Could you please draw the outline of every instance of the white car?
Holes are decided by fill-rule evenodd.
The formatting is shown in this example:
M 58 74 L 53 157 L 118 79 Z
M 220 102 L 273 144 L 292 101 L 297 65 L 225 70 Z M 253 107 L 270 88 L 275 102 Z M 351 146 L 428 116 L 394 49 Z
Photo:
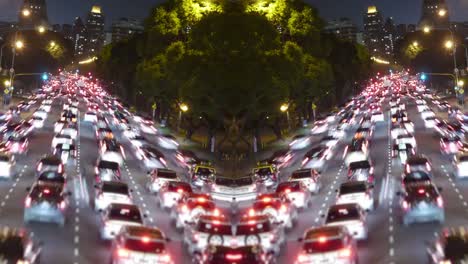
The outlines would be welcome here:
M 70 139 L 76 140 L 78 133 L 77 129 L 75 127 L 67 126 L 68 127 L 64 127 L 60 132 L 61 135 L 68 135 L 72 138 Z
M 71 106 L 70 106 L 68 110 L 72 112 L 74 115 L 78 115 L 79 111 L 77 107 Z
M 369 185 L 369 183 L 365 181 L 348 181 L 340 185 L 339 189 L 336 190 L 337 194 L 337 199 L 336 204 L 340 204 L 357 203 L 363 209 L 369 211 L 374 209 L 375 203 L 373 192 L 373 186 Z
M 325 226 L 345 226 L 350 232 L 352 237 L 358 240 L 366 240 L 368 236 L 368 228 L 366 224 L 366 213 L 362 209 L 357 203 L 350 203 L 344 204 L 334 205 L 330 207 L 326 216 Z
M 31 125 L 35 128 L 39 128 L 37 129 L 43 128 L 45 121 L 42 117 L 38 116 L 33 116 L 31 119 Z
M 346 134 L 345 130 L 340 128 L 341 127 L 338 127 L 329 131 L 329 135 L 330 135 L 338 139 L 340 139 L 344 138 Z
M 375 112 L 373 112 L 371 117 L 371 121 L 374 122 L 384 122 L 384 116 L 383 112 L 379 111 Z
M 51 104 L 46 104 L 44 103 L 38 108 L 41 109 L 47 112 L 48 114 L 51 110 Z
M 153 135 L 157 133 L 157 129 L 154 127 L 154 123 L 152 121 L 148 120 L 142 120 L 140 123 L 140 128 L 142 132 L 148 134 Z
M 147 184 L 147 188 L 151 193 L 155 193 L 159 192 L 159 189 L 168 182 L 173 181 L 180 181 L 180 179 L 177 175 L 175 171 L 170 170 L 166 169 L 161 169 L 157 168 L 159 169 L 155 169 L 148 174 L 150 179 L 149 180 Z
M 328 130 L 328 122 L 323 120 L 320 120 L 315 122 L 313 127 L 311 131 L 312 136 L 313 135 L 316 135 L 324 133 Z
M 289 181 L 301 181 L 306 186 L 309 191 L 310 192 L 316 194 L 320 191 L 322 185 L 320 180 L 321 176 L 319 173 L 312 169 L 301 169 L 294 171 L 290 176 L 288 180 Z
M 408 133 L 409 132 L 405 129 L 407 128 L 401 127 L 395 127 L 391 129 L 391 136 L 394 141 L 399 135 L 403 135 Z
M 165 168 L 167 167 L 167 163 L 165 159 L 163 154 L 160 151 L 153 147 L 148 145 L 144 145 L 144 146 L 137 148 L 135 155 L 136 155 L 137 159 L 141 160 L 143 163 L 144 169 L 149 170 L 155 169 L 158 168 Z
M 422 110 L 421 115 L 422 119 L 424 120 L 429 117 L 435 117 L 435 113 L 431 110 L 429 109 L 427 109 L 423 111 Z
M 395 138 L 395 143 L 398 144 L 409 144 L 414 148 L 412 149 L 416 149 L 417 146 L 415 137 L 414 136 L 414 135 L 408 133 L 406 134 L 402 134 L 398 135 L 396 139 Z
M 47 120 L 48 113 L 46 111 L 42 110 L 37 110 L 37 111 L 33 113 L 33 117 L 40 117 L 45 120 L 46 118 Z
M 55 149 L 58 144 L 69 144 L 69 145 L 73 144 L 73 140 L 70 135 L 64 135 L 58 134 L 53 137 L 51 145 L 52 149 Z
M 107 208 L 104 213 L 102 217 L 102 224 L 100 229 L 100 233 L 101 239 L 106 240 L 111 240 L 118 234 L 122 227 L 127 226 L 144 226 L 143 217 L 139 209 L 136 205 L 126 204 L 121 204 L 111 203 Z
M 457 179 L 461 179 L 468 178 L 468 153 L 460 153 L 454 157 L 453 166 L 454 164 L 454 177 Z
M 118 181 L 102 181 L 100 185 L 96 185 L 96 191 L 94 204 L 95 206 L 95 210 L 100 211 L 106 210 L 108 206 L 113 203 L 126 204 L 133 204 L 130 192 L 131 191 L 126 183 Z
M 12 178 L 14 175 L 15 166 L 16 162 L 14 156 L 10 155 L 6 153 L 0 153 L 0 178 L 7 179 L 12 179 Z
M 436 120 L 435 122 L 436 118 L 433 116 L 429 116 L 424 119 L 424 124 L 426 128 L 434 128 L 435 124 L 436 126 Z
M 417 107 L 418 112 L 421 112 L 428 108 L 426 101 L 422 100 L 418 100 L 416 101 Z
M 60 133 L 60 132 L 63 128 L 68 122 L 64 121 L 59 121 L 61 120 L 57 121 L 54 125 L 54 133 L 56 134 Z
M 176 140 L 172 135 L 160 135 L 158 138 L 158 142 L 160 146 L 166 149 L 177 149 L 179 145 Z
M 97 116 L 95 112 L 86 112 L 84 116 L 83 122 L 84 121 L 85 122 L 96 123 L 97 121 Z
M 327 161 L 332 157 L 332 153 L 331 151 L 328 147 L 324 146 L 318 146 L 313 148 L 304 155 L 304 158 L 302 162 L 302 168 L 306 169 L 307 168 L 314 169 L 320 172 L 325 171 L 327 167 Z
M 414 133 L 415 129 L 414 131 L 414 126 L 413 122 L 412 122 L 408 120 L 404 121 L 403 120 L 403 125 L 406 130 L 410 133 Z
M 320 143 L 321 144 L 326 146 L 330 148 L 332 148 L 336 147 L 339 141 L 339 138 L 337 138 L 331 135 L 323 137 Z
M 292 142 L 289 143 L 289 147 L 294 150 L 298 150 L 303 149 L 307 147 L 311 144 L 311 140 L 310 136 L 302 135 L 296 135 L 295 137 L 294 135 Z
M 147 142 L 145 138 L 143 136 L 139 135 L 134 135 L 134 136 L 129 138 L 129 140 L 132 146 L 136 149 L 141 147 L 147 144 Z
M 118 163 L 120 167 L 121 166 L 122 166 L 124 162 L 124 158 L 122 154 L 120 152 L 112 151 L 106 151 L 100 154 L 100 160 L 108 161 Z

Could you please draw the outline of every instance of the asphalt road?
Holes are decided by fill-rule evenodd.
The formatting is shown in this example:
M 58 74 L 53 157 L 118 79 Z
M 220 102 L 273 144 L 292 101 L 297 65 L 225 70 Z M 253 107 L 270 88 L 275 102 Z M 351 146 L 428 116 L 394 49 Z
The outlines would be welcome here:
M 374 194 L 378 204 L 376 210 L 370 212 L 368 217 L 369 239 L 359 244 L 359 253 L 360 263 L 426 263 L 425 244 L 442 226 L 434 223 L 420 224 L 405 227 L 401 224 L 399 204 L 395 193 L 398 189 L 401 172 L 401 165 L 393 165 L 390 156 L 389 123 L 389 115 L 387 111 L 385 122 L 377 125 L 371 144 L 371 158 L 375 166 L 376 181 Z M 72 199 L 66 224 L 62 229 L 54 224 L 34 223 L 25 226 L 40 240 L 44 242 L 42 261 L 49 264 L 76 263 L 107 263 L 109 259 L 109 244 L 99 240 L 100 214 L 93 211 L 91 205 L 94 198 L 93 175 L 94 165 L 98 155 L 97 143 L 92 127 L 80 121 L 79 139 L 77 143 L 79 151 L 77 166 L 68 166 L 67 172 Z M 23 227 L 23 213 L 26 190 L 34 181 L 34 171 L 37 160 L 43 155 L 50 152 L 50 146 L 53 135 L 53 124 L 58 118 L 62 107 L 56 99 L 48 117 L 44 128 L 35 132 L 30 141 L 28 154 L 18 158 L 16 177 L 11 181 L 0 182 L 0 225 Z M 432 160 L 436 184 L 443 188 L 442 194 L 445 204 L 446 221 L 444 226 L 457 226 L 465 224 L 468 219 L 468 205 L 464 197 L 468 197 L 468 182 L 455 181 L 450 177 L 451 168 L 450 163 L 440 154 L 438 138 L 433 135 L 433 131 L 425 129 L 422 121 L 414 106 L 407 106 L 409 117 L 415 124 L 418 152 L 428 155 Z M 299 248 L 297 240 L 308 227 L 321 225 L 323 221 L 322 215 L 336 199 L 335 189 L 346 180 L 346 168 L 343 164 L 342 155 L 345 145 L 350 142 L 353 134 L 351 130 L 345 139 L 336 146 L 334 158 L 330 160 L 328 168 L 322 175 L 323 186 L 321 192 L 314 197 L 313 205 L 300 214 L 298 225 L 286 235 L 288 241 L 279 258 L 279 263 L 289 263 L 296 258 Z M 190 263 L 191 258 L 181 244 L 182 236 L 171 224 L 168 212 L 161 210 L 157 205 L 154 197 L 145 190 L 146 171 L 142 170 L 133 154 L 129 144 L 116 130 L 117 137 L 126 148 L 127 157 L 122 174 L 124 179 L 134 191 L 134 200 L 147 215 L 145 221 L 147 225 L 160 227 L 170 239 L 169 250 L 176 263 Z M 303 155 L 307 150 L 297 151 L 292 165 L 282 171 L 281 176 L 285 179 L 291 171 L 299 167 Z M 172 151 L 161 149 L 169 161 L 169 167 L 183 174 L 187 173 L 176 162 Z M 86 105 L 82 102 L 80 106 L 83 114 Z M 149 138 L 153 143 L 156 138 Z

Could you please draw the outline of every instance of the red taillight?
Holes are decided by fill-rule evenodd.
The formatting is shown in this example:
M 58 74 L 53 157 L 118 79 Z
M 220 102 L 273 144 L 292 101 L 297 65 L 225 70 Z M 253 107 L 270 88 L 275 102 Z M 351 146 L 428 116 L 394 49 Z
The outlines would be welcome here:
M 303 166 L 308 162 L 309 158 L 307 156 L 302 162 L 302 166 Z
M 43 166 L 42 162 L 40 162 L 37 167 L 37 171 L 41 171 Z
M 159 257 L 159 259 L 160 261 L 165 262 L 170 262 L 171 258 L 170 255 L 166 254 Z
M 44 189 L 43 192 L 45 194 L 50 194 L 50 190 L 48 189 Z
M 283 204 L 282 206 L 281 204 L 280 211 L 284 213 L 285 211 L 286 213 L 287 209 L 286 205 Z
M 129 251 L 127 249 L 123 248 L 119 248 L 117 251 L 117 253 L 118 257 L 122 258 L 126 258 L 129 257 Z
M 188 209 L 187 205 L 182 205 L 181 208 L 182 212 L 188 212 Z
M 318 240 L 320 244 L 321 242 L 322 244 L 327 242 L 327 238 L 324 236 L 320 236 Z
M 149 243 L 150 242 L 150 238 L 146 236 L 143 236 L 141 239 L 142 242 L 145 243 Z
M 62 210 L 64 210 L 66 208 L 66 204 L 65 201 L 63 201 L 59 204 L 59 208 Z
M 409 209 L 409 205 L 407 201 L 403 201 L 402 206 L 404 210 L 408 210 Z
M 178 188 L 177 191 L 178 193 L 182 193 L 185 191 L 181 188 Z
M 30 197 L 26 197 L 25 203 L 25 207 L 30 207 L 32 201 Z
M 252 217 L 253 216 L 255 215 L 255 210 L 253 209 L 249 209 L 248 215 Z
M 97 166 L 95 168 L 95 174 L 99 174 L 99 170 Z
M 305 262 L 309 260 L 309 257 L 307 255 L 301 254 L 300 254 L 297 259 L 299 263 L 300 262 Z
M 443 207 L 443 201 L 442 197 L 439 196 L 437 199 L 437 204 L 439 207 Z
M 242 254 L 228 254 L 230 253 L 226 254 L 226 259 L 232 261 L 237 261 L 242 259 Z
M 410 173 L 410 168 L 409 164 L 406 164 L 405 169 L 406 173 Z

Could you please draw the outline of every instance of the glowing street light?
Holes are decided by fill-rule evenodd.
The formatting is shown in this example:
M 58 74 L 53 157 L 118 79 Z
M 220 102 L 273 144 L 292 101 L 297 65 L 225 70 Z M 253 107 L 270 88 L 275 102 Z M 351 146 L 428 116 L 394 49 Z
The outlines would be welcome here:
M 290 104 L 284 103 L 280 106 L 280 111 L 282 112 L 286 112 L 288 110 L 289 106 L 289 105 Z
M 15 47 L 18 49 L 22 49 L 24 46 L 24 42 L 20 40 L 17 40 L 15 43 Z
M 452 49 L 454 46 L 454 42 L 451 40 L 447 40 L 444 45 L 447 49 Z
M 181 103 L 179 106 L 180 110 L 183 112 L 187 112 L 189 109 L 188 105 L 184 104 L 186 103 Z
M 4 84 L 6 87 L 10 87 L 11 83 L 9 80 L 5 80 L 4 83 Z
M 38 30 L 38 32 L 42 34 L 42 32 L 43 34 L 46 30 L 44 26 L 39 26 L 37 30 Z
M 51 41 L 50 44 L 51 47 L 55 47 L 56 46 L 56 42 L 55 41 Z
M 415 47 L 418 47 L 419 45 L 420 44 L 416 41 L 413 41 L 412 45 Z
M 438 11 L 438 15 L 441 17 L 442 17 L 446 16 L 447 12 L 445 9 L 441 9 Z
M 29 9 L 23 9 L 22 11 L 22 15 L 26 17 L 30 16 L 31 13 Z
M 423 32 L 426 33 L 430 33 L 431 29 L 429 26 L 424 26 L 423 28 Z
M 457 83 L 458 87 L 460 87 L 464 86 L 464 81 L 463 80 L 459 80 Z

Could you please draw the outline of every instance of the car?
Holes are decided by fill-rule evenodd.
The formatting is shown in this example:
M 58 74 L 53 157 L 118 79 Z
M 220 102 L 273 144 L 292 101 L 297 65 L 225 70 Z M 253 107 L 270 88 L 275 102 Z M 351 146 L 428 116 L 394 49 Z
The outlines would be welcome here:
M 408 133 L 413 134 L 415 130 L 414 125 L 414 123 L 412 121 L 408 120 L 404 121 L 401 122 L 401 123 L 403 126 L 408 132 Z
M 266 162 L 274 164 L 278 169 L 282 169 L 281 168 L 289 165 L 292 160 L 294 156 L 294 151 L 288 148 L 284 148 L 274 152 L 266 161 Z
M 409 157 L 405 165 L 405 173 L 409 173 L 413 171 L 423 171 L 427 173 L 430 173 L 432 169 L 432 165 L 429 159 L 429 158 L 424 155 L 414 155 L 410 157 Z
M 140 125 L 140 129 L 143 133 L 151 135 L 155 135 L 157 133 L 157 129 L 154 126 L 154 122 L 151 120 L 144 119 L 139 123 Z
M 408 132 L 405 127 L 404 127 L 400 125 L 392 125 L 391 132 L 391 136 L 392 140 L 394 140 L 400 135 L 408 134 Z
M 170 209 L 180 200 L 187 196 L 192 195 L 193 191 L 190 184 L 184 182 L 178 181 L 167 181 L 160 189 L 157 195 L 160 206 L 164 209 Z
M 318 135 L 324 133 L 328 130 L 328 122 L 325 120 L 321 120 L 317 121 L 313 124 L 313 128 L 311 130 L 311 134 L 314 135 Z
M 277 187 L 275 192 L 278 196 L 283 197 L 290 201 L 299 209 L 303 209 L 307 208 L 312 201 L 312 197 L 306 185 L 301 181 L 289 181 L 285 182 L 279 183 Z
M 424 117 L 424 122 L 425 128 L 434 128 L 436 124 L 436 120 L 435 116 L 429 116 L 425 118 Z
M 27 120 L 29 121 L 25 121 L 21 122 L 21 126 L 19 127 L 18 128 L 16 132 L 20 135 L 23 136 L 28 136 L 33 132 L 34 128 L 34 127 L 31 120 Z
M 48 102 L 43 102 L 39 108 L 40 109 L 41 109 L 48 113 L 51 111 L 51 104 L 47 103 Z
M 408 120 L 407 113 L 404 111 L 398 110 L 396 113 L 391 115 L 391 119 L 392 123 L 397 124 L 402 122 Z
M 435 113 L 431 110 L 430 109 L 426 109 L 422 111 L 421 114 L 421 118 L 424 120 L 429 117 L 435 117 Z
M 460 122 L 456 121 L 457 122 L 447 122 L 447 127 L 446 125 L 447 131 L 447 133 L 450 135 L 455 135 L 462 139 L 463 141 L 465 138 L 465 131 L 464 131 Z
M 13 154 L 26 154 L 28 151 L 29 142 L 28 138 L 19 134 L 15 134 L 7 138 L 6 146 L 8 147 L 10 153 Z
M 371 120 L 371 121 L 375 123 L 380 122 L 384 122 L 385 118 L 384 120 L 384 115 L 382 111 L 375 111 L 372 113 Z
M 374 167 L 371 161 L 369 160 L 360 160 L 362 161 L 351 162 L 348 167 L 348 173 L 347 175 L 348 181 L 366 181 L 371 184 L 373 184 L 375 179 L 374 174 Z
M 238 202 L 254 200 L 257 194 L 257 186 L 255 181 L 251 175 L 236 178 L 216 177 L 211 187 L 211 191 L 210 193 L 214 200 L 224 201 L 231 202 Z
M 59 121 L 55 122 L 54 127 L 54 133 L 57 134 L 61 131 L 64 126 L 68 124 L 68 122 L 67 121 L 57 120 Z
M 247 217 L 251 217 L 255 215 L 267 215 L 272 219 L 274 223 L 281 224 L 290 229 L 294 226 L 298 219 L 298 211 L 295 205 L 290 201 L 281 197 L 276 193 L 266 193 L 264 194 L 259 194 L 250 209 L 247 210 Z
M 366 240 L 368 236 L 368 228 L 366 225 L 366 214 L 360 206 L 356 203 L 349 203 L 345 204 L 333 205 L 328 209 L 325 222 L 325 226 L 345 226 L 350 232 L 352 237 L 358 240 Z
M 102 181 L 120 181 L 121 179 L 121 172 L 119 163 L 111 161 L 103 160 L 98 160 L 96 165 L 95 168 L 96 182 L 98 183 Z
M 118 181 L 103 181 L 95 185 L 95 192 L 94 209 L 98 211 L 104 211 L 109 205 L 113 203 L 126 204 L 133 204 L 132 197 L 131 193 L 132 191 L 125 182 Z
M 122 166 L 126 156 L 125 157 L 125 152 L 123 146 L 118 143 L 115 139 L 105 139 L 101 141 L 100 140 L 99 147 L 100 159 L 102 160 L 106 160 L 119 163 L 120 166 Z
M 13 156 L 7 152 L 0 152 L 0 178 L 7 179 L 12 179 L 15 173 L 16 167 L 16 161 L 14 157 L 15 156 Z
M 76 139 L 78 135 L 78 129 L 76 125 L 74 124 L 66 124 L 59 133 L 61 135 L 68 135 L 70 136 L 72 140 L 76 140 Z
M 318 194 L 320 190 L 322 185 L 321 181 L 321 177 L 320 173 L 313 169 L 300 169 L 292 172 L 288 179 L 288 181 L 292 182 L 293 181 L 299 181 L 304 183 L 304 184 L 311 193 Z
M 164 154 L 155 148 L 149 145 L 144 145 L 141 147 L 137 148 L 135 154 L 138 160 L 141 160 L 141 164 L 143 168 L 147 171 L 148 171 L 159 168 L 167 168 L 167 162 L 165 158 Z
M 400 134 L 396 137 L 395 142 L 397 144 L 409 144 L 411 145 L 413 149 L 417 149 L 416 139 L 415 138 L 413 134 L 407 133 L 405 134 Z
M 273 263 L 274 256 L 272 256 L 271 252 L 267 252 L 260 246 L 244 246 L 240 247 L 236 246 L 220 246 L 212 245 L 208 247 L 200 254 L 195 255 L 194 263 L 201 264 L 215 264 L 222 263 L 231 264 L 244 263 L 267 264 Z
M 97 116 L 96 112 L 89 111 L 85 113 L 83 120 L 85 122 L 96 123 L 97 121 Z
M 0 229 L 0 259 L 5 263 L 16 263 L 39 264 L 41 260 L 42 249 L 43 243 L 37 240 L 33 233 L 21 228 L 21 229 L 14 228 L 6 226 L 2 226 Z
M 330 129 L 328 133 L 332 136 L 338 139 L 343 139 L 345 137 L 346 133 L 347 132 L 343 129 L 339 127 L 335 127 L 337 128 Z
M 31 188 L 28 188 L 29 192 L 25 200 L 24 217 L 24 223 L 28 224 L 33 221 L 44 222 L 49 222 L 56 223 L 63 227 L 66 221 L 66 211 L 69 205 L 68 198 L 71 193 L 65 191 L 63 184 L 49 183 L 39 182 L 34 184 Z
M 366 181 L 350 181 L 341 184 L 339 188 L 336 190 L 337 196 L 336 204 L 357 203 L 363 209 L 369 211 L 374 210 L 375 206 L 375 201 L 373 191 L 373 186 Z
M 43 117 L 39 116 L 33 116 L 30 120 L 31 124 L 34 128 L 39 129 L 44 127 L 45 119 Z
M 453 161 L 453 165 L 454 169 L 453 176 L 457 179 L 463 179 L 467 177 L 468 177 L 468 152 L 462 152 L 455 155 Z
M 47 155 L 45 156 L 39 160 L 36 166 L 36 174 L 39 175 L 46 171 L 55 171 L 59 173 L 59 174 L 63 174 L 65 173 L 64 168 L 64 166 L 60 158 L 57 157 L 53 155 Z
M 369 155 L 369 144 L 367 140 L 363 139 L 354 139 L 350 144 L 346 146 L 344 152 L 343 157 L 346 165 L 348 166 L 353 162 L 364 161 L 368 159 Z
M 332 136 L 334 135 L 329 135 L 322 138 L 319 144 L 322 145 L 324 145 L 331 149 L 335 148 L 337 145 L 339 141 L 339 138 Z
M 167 243 L 169 240 L 160 229 L 151 227 L 136 226 L 130 225 L 132 226 L 125 226 L 121 229 L 113 240 L 111 246 L 111 263 L 125 264 L 126 263 L 150 263 L 173 264 L 174 262 L 167 248 Z
M 203 188 L 210 185 L 214 180 L 216 172 L 215 168 L 211 166 L 211 164 L 210 163 L 200 162 L 199 164 L 195 164 L 193 168 L 193 169 L 190 170 L 191 177 L 190 175 L 190 183 L 194 186 L 199 188 Z
M 231 242 L 235 240 L 235 234 L 233 228 L 232 223 L 218 216 L 210 215 L 201 215 L 195 223 L 190 223 L 184 226 L 183 244 L 184 244 L 191 255 L 201 254 L 205 249 L 211 245 L 221 246 L 223 245 L 230 246 Z M 244 241 L 238 241 L 242 243 Z
M 215 203 L 211 198 L 207 198 L 203 196 L 199 197 L 195 197 L 191 198 L 190 195 L 188 198 L 179 200 L 177 205 L 173 206 L 171 212 L 171 218 L 174 222 L 177 229 L 181 229 L 188 223 L 195 223 L 201 215 L 220 215 L 220 212 Z
M 358 263 L 358 250 L 356 240 L 351 235 L 346 227 L 342 226 L 324 226 L 322 227 L 315 227 L 307 229 L 302 237 L 297 240 L 301 243 L 300 247 L 300 251 L 293 264 L 305 264 L 328 263 L 353 264 Z
M 373 129 L 370 127 L 362 127 L 362 126 L 357 129 L 354 137 L 357 138 L 362 138 L 371 139 L 373 134 Z
M 74 116 L 75 114 L 75 119 L 76 117 L 79 113 L 79 111 L 77 107 L 75 106 L 70 106 L 68 109 L 68 111 L 72 113 Z M 77 121 L 73 121 L 71 122 L 75 122 Z
M 124 131 L 123 129 L 122 135 L 129 140 L 137 136 L 141 136 L 140 130 L 132 126 L 128 126 Z
M 48 115 L 48 113 L 46 111 L 42 110 L 38 110 L 33 113 L 33 117 L 39 117 L 44 120 L 46 120 Z
M 160 188 L 169 181 L 180 181 L 180 179 L 175 171 L 167 169 L 160 168 L 156 168 L 149 172 L 148 175 L 149 179 L 147 185 L 148 190 L 152 193 L 156 193 L 159 192 Z
M 277 168 L 273 164 L 267 163 L 259 163 L 252 171 L 253 176 L 254 180 L 259 187 L 260 188 L 274 188 L 277 186 L 278 182 L 278 176 L 279 172 Z
M 175 150 L 178 148 L 179 144 L 174 136 L 170 135 L 159 135 L 158 138 L 158 144 L 163 148 L 168 149 Z
M 46 172 L 42 172 L 38 177 L 37 176 L 36 183 L 39 183 L 52 184 L 64 186 L 62 187 L 65 188 L 67 184 L 67 181 L 64 174 L 59 173 L 55 171 L 44 171 Z
M 138 206 L 131 204 L 111 203 L 104 212 L 101 218 L 101 226 L 99 232 L 102 240 L 112 240 L 118 234 L 122 227 L 129 226 L 144 226 L 143 217 Z
M 110 128 L 106 127 L 102 128 L 103 127 L 99 128 L 98 128 L 95 134 L 96 136 L 96 138 L 99 142 L 105 139 L 113 139 L 114 137 L 112 130 Z
M 145 145 L 147 145 L 147 143 L 146 138 L 138 134 L 136 134 L 132 137 L 130 137 L 128 138 L 131 144 L 134 148 L 140 148 Z
M 52 140 L 51 147 L 53 151 L 57 146 L 59 144 L 70 144 L 70 145 L 74 143 L 74 142 L 71 136 L 70 135 L 60 134 L 55 134 Z
M 402 222 L 404 226 L 408 226 L 411 224 L 416 223 L 436 221 L 442 224 L 445 220 L 444 205 L 443 199 L 439 192 L 439 189 L 432 182 L 424 181 L 406 185 L 403 191 L 398 191 L 397 194 L 400 198 L 400 204 L 402 212 Z
M 307 135 L 304 135 L 300 134 L 302 135 L 297 135 L 293 137 L 291 142 L 289 143 L 289 147 L 293 150 L 298 150 L 303 149 L 307 147 L 311 144 L 311 137 Z
M 1 129 L 1 132 L 3 136 L 3 140 L 5 140 L 14 135 L 18 133 L 19 127 L 20 129 L 22 122 L 10 121 Z
M 55 149 L 53 150 L 53 154 L 61 159 L 63 164 L 71 164 L 75 165 L 76 164 L 77 154 L 77 150 L 74 144 L 60 143 L 61 144 L 57 144 Z
M 442 154 L 445 155 L 452 155 L 458 153 L 458 152 L 463 146 L 461 139 L 458 136 L 454 135 L 451 135 L 447 136 L 441 137 L 440 142 L 440 149 Z
M 413 155 L 415 155 L 415 150 L 411 144 L 407 143 L 403 143 L 397 144 L 396 143 L 393 145 L 392 152 L 392 157 L 395 159 L 399 159 L 401 164 L 405 164 L 407 160 L 407 158 Z
M 428 255 L 429 262 L 427 263 L 434 264 L 445 263 L 449 264 L 454 263 L 463 263 L 467 259 L 468 255 L 468 232 L 465 226 L 462 226 L 457 227 L 443 228 L 440 232 L 435 234 L 434 240 L 428 242 L 426 251 Z
M 76 114 L 69 110 L 65 110 L 67 111 L 62 112 L 60 119 L 62 121 L 70 122 L 74 123 L 77 122 L 77 114 Z
M 330 149 L 327 146 L 321 145 L 318 146 L 313 148 L 306 153 L 301 163 L 301 168 L 308 168 L 317 170 L 320 173 L 326 170 L 327 166 L 327 161 L 332 157 L 332 153 Z
M 418 112 L 420 112 L 420 113 L 426 109 L 428 108 L 427 103 L 425 100 L 419 99 L 421 100 L 417 100 L 416 103 Z

